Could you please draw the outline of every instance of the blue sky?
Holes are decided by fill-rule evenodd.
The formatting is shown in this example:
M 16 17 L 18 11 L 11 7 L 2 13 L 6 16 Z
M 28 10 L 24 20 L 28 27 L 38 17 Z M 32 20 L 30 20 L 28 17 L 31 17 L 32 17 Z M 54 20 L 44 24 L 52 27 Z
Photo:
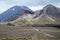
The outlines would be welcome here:
M 42 9 L 44 6 L 48 4 L 52 4 L 58 7 L 60 7 L 60 0 L 0 0 L 0 13 L 1 13 L 13 6 L 16 5 L 22 6 L 23 5 L 27 6 L 31 9 L 35 11 L 36 10 Z

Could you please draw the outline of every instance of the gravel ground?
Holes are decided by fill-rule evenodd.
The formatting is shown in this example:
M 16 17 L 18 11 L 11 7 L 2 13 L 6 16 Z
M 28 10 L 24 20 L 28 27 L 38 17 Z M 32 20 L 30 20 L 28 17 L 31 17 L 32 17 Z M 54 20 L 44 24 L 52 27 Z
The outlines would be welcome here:
M 6 26 L 0 26 L 0 40 L 60 40 L 60 29 L 55 28 L 51 27 L 25 27 L 13 26 L 8 26 L 4 25 Z

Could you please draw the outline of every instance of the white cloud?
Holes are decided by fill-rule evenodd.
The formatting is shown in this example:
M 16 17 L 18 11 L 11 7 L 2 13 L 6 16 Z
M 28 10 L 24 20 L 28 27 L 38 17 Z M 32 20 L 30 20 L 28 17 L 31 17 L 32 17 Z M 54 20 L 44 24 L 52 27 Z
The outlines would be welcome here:
M 29 8 L 34 11 L 39 10 L 43 8 L 43 6 L 30 6 Z
M 0 0 L 0 13 L 4 12 L 6 10 L 12 6 L 17 5 L 22 6 L 20 5 L 24 5 L 29 6 L 29 8 L 35 11 L 35 10 L 39 10 L 40 9 L 44 6 L 48 4 L 52 4 L 57 6 L 60 7 L 60 1 L 58 0 Z

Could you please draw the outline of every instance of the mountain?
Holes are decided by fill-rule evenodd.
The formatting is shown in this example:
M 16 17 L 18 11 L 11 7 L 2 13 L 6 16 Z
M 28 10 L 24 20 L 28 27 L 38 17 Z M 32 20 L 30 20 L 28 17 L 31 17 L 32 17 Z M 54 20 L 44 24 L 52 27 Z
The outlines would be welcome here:
M 50 4 L 46 6 L 41 10 L 39 10 L 35 11 L 35 17 L 34 15 L 35 21 L 32 23 L 39 24 L 60 24 L 60 8 L 58 8 Z
M 58 27 L 56 26 L 60 27 L 60 17 L 59 19 L 60 15 L 60 8 L 58 8 L 54 6 L 49 4 L 50 5 L 45 6 L 44 8 L 40 10 L 36 10 L 32 16 L 34 17 L 31 19 L 29 19 L 25 16 L 24 16 L 21 18 L 19 18 L 11 22 L 10 23 L 24 27 L 25 26 L 29 26 L 32 27 L 30 26 L 35 27 L 40 27 L 44 26 L 45 27 L 46 26 L 47 27 L 51 26 L 50 27 L 54 26 L 55 28 L 55 26 Z M 28 14 L 28 16 L 29 16 L 29 15 Z M 30 17 L 31 17 L 31 16 L 30 15 Z
M 50 17 L 56 21 L 60 21 L 60 8 L 58 8 L 52 5 L 47 5 L 47 6 L 43 8 L 43 10 L 45 14 L 45 15 L 49 15 Z
M 36 10 L 34 13 L 34 17 L 33 18 L 39 17 L 43 12 L 43 10 Z
M 13 7 L 12 7 L 7 10 L 1 14 L 0 15 L 0 22 L 7 22 L 12 21 L 16 19 L 21 16 L 28 14 L 34 14 L 34 12 L 32 10 L 25 6 L 15 6 Z

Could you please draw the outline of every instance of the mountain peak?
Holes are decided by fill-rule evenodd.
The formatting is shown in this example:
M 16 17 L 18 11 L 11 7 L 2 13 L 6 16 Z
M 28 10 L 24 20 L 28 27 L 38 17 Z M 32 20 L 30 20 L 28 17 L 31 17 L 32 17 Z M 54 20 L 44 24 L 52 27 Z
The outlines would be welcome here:
M 16 8 L 21 6 L 15 5 L 17 6 L 13 6 L 12 8 Z
M 52 4 L 48 4 L 47 6 L 54 6 Z
M 16 6 L 18 5 L 14 6 L 10 8 L 1 14 L 0 15 L 0 22 L 4 22 L 8 21 L 6 22 L 12 21 L 16 19 L 21 16 L 25 15 L 26 13 L 26 15 L 29 14 L 34 14 L 34 12 L 32 10 L 25 6 Z
M 58 8 L 53 5 L 49 4 L 43 8 L 44 13 L 55 14 L 58 12 Z
M 58 8 L 54 6 L 55 5 L 49 4 L 47 5 L 43 8 Z

